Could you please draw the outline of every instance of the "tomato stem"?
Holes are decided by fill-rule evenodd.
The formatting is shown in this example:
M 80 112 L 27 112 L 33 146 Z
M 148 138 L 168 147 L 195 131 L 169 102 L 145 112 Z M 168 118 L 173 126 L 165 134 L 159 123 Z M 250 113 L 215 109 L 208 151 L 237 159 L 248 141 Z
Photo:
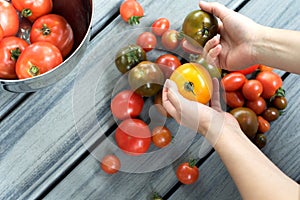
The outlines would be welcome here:
M 143 16 L 132 16 L 128 19 L 128 23 L 131 25 L 136 25 L 140 23 L 140 18 L 145 17 Z
M 190 159 L 189 161 L 189 165 L 192 169 L 195 165 L 196 167 L 197 160 L 195 159 Z
M 45 23 L 44 25 L 43 23 L 42 28 L 41 30 L 43 35 L 50 35 L 51 31 L 50 28 L 49 29 Z
M 184 85 L 184 89 L 189 92 L 192 92 L 195 96 L 196 94 L 194 92 L 194 84 L 191 82 L 185 82 Z
M 11 59 L 14 61 L 16 61 L 19 57 L 21 53 L 21 49 L 17 47 L 18 48 L 10 50 L 11 55 Z
M 27 17 L 31 16 L 32 15 L 32 11 L 30 9 L 26 8 L 21 11 L 22 16 Z
M 39 71 L 40 72 L 38 67 L 33 65 L 32 65 L 29 70 L 29 72 L 32 76 L 36 76 L 39 75 Z

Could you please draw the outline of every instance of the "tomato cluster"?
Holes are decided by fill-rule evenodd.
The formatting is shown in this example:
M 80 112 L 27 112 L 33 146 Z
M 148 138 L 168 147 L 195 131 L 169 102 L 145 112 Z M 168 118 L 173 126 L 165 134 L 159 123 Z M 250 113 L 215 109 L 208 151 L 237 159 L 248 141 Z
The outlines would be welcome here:
M 274 72 L 271 67 L 260 65 L 254 65 L 242 71 L 229 72 L 223 76 L 220 83 L 223 89 L 222 96 L 229 108 L 229 112 L 237 119 L 243 132 L 260 148 L 264 147 L 266 143 L 266 136 L 264 133 L 270 129 L 270 123 L 278 118 L 287 105 L 287 101 L 285 97 L 285 92 L 282 86 L 282 80 L 280 76 Z
M 10 2 L 4 0 L 0 0 L 0 75 L 0 79 L 22 79 L 34 77 L 44 73 L 54 68 L 63 62 L 63 61 L 70 53 L 74 44 L 74 35 L 71 26 L 63 16 L 56 14 L 52 14 L 53 4 L 52 0 L 39 0 L 37 4 L 35 0 L 24 1 L 18 0 L 13 0 Z

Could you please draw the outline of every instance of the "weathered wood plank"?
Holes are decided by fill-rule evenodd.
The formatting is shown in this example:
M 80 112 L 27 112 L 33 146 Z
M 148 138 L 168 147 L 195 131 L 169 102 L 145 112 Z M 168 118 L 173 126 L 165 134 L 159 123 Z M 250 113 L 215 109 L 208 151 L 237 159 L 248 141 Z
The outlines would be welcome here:
M 123 1 L 119 0 L 111 0 L 109 4 L 105 1 L 99 0 L 96 1 L 93 1 L 94 11 L 95 11 L 92 20 L 92 26 L 91 35 L 94 36 L 102 27 L 108 19 L 118 12 L 119 5 Z M 28 96 L 28 92 L 27 94 L 23 93 L 13 93 L 5 91 L 0 90 L 0 120 L 8 114 L 13 109 L 17 106 L 19 105 L 20 101 L 22 101 Z
M 299 75 L 291 74 L 285 80 L 283 86 L 287 92 L 287 98 L 289 102 L 289 106 L 286 110 L 285 115 L 282 116 L 276 121 L 271 124 L 271 130 L 267 133 L 268 143 L 263 152 L 285 173 L 294 180 L 299 181 L 300 177 L 300 170 L 298 166 L 300 165 L 300 147 L 299 143 L 300 139 L 299 130 L 299 121 L 297 120 L 300 116 L 298 110 L 299 88 Z M 174 193 L 170 199 L 241 199 L 238 191 L 234 183 L 218 155 L 215 152 L 200 168 L 200 172 L 202 175 L 199 180 L 195 185 L 187 186 L 182 186 Z M 293 4 L 297 2 L 291 0 L 291 1 L 278 2 L 270 1 L 252 1 L 242 8 L 240 12 L 265 25 L 280 28 L 284 28 L 296 30 L 300 29 L 299 23 L 300 19 L 298 8 L 295 8 Z M 281 74 L 285 72 L 276 70 L 276 72 Z M 291 18 L 288 16 L 294 16 Z

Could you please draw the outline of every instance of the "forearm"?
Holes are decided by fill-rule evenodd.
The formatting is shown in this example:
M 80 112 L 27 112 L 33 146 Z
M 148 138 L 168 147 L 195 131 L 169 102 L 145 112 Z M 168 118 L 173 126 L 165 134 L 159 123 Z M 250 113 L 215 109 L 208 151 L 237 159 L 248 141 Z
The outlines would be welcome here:
M 254 41 L 253 50 L 254 57 L 256 58 L 257 63 L 271 66 L 290 72 L 300 74 L 300 58 L 299 54 L 300 50 L 300 32 L 298 31 L 286 30 L 267 27 L 262 26 L 261 31 L 256 41 Z
M 299 185 L 288 177 L 275 166 L 240 130 L 234 132 L 230 131 L 224 132 L 220 137 L 215 147 L 215 149 L 220 156 L 237 186 L 243 199 L 262 199 L 266 200 L 269 199 L 273 200 L 278 199 L 288 199 L 295 200 L 299 198 Z

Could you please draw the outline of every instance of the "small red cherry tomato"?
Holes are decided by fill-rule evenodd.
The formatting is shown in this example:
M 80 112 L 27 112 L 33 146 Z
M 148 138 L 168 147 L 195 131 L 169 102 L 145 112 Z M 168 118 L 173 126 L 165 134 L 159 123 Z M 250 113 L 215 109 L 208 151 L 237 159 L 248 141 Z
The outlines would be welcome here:
M 160 148 L 162 148 L 168 145 L 172 140 L 172 135 L 170 131 L 167 127 L 163 126 L 156 126 L 152 131 L 152 141 L 154 145 Z
M 225 75 L 221 80 L 221 85 L 224 89 L 224 90 L 229 92 L 230 91 L 235 91 L 239 89 L 243 86 L 247 79 L 244 74 L 243 74 L 239 72 L 232 72 L 230 73 Z
M 252 110 L 258 115 L 262 114 L 267 107 L 266 100 L 265 102 L 264 98 L 260 97 L 258 99 L 251 101 L 247 101 L 246 103 L 246 107 L 250 108 Z
M 143 48 L 144 50 L 144 51 L 148 52 L 155 48 L 155 47 L 157 43 L 156 37 L 153 33 L 149 32 L 144 32 L 142 33 L 138 36 L 138 37 L 136 41 L 136 44 Z
M 17 79 L 17 75 L 15 71 L 15 69 L 16 63 L 20 55 L 25 49 L 25 48 L 30 45 L 24 40 L 20 38 L 14 36 L 10 36 L 3 38 L 0 42 L 0 78 L 7 79 Z
M 175 56 L 171 54 L 163 54 L 157 58 L 155 62 L 157 63 L 163 72 L 165 76 L 165 78 L 169 78 L 175 69 L 179 67 L 181 64 L 180 60 Z
M 223 99 L 230 108 L 234 108 L 241 107 L 244 105 L 245 101 L 245 100 L 241 92 L 239 91 L 233 91 L 231 92 L 223 92 L 223 96 L 222 94 Z
M 62 63 L 63 59 L 60 51 L 57 47 L 50 43 L 46 42 L 36 42 L 26 47 L 22 54 L 19 57 L 16 64 L 16 72 L 19 79 L 22 79 L 34 77 L 47 72 Z
M 263 86 L 263 91 L 261 96 L 265 98 L 266 99 L 268 99 L 272 97 L 282 85 L 282 80 L 280 76 L 274 72 L 270 71 L 262 71 L 256 76 L 256 80 L 260 81 Z
M 242 87 L 242 92 L 244 96 L 246 99 L 251 101 L 255 100 L 259 98 L 263 91 L 263 85 L 257 80 L 253 80 L 255 79 L 246 81 Z
M 154 34 L 158 36 L 162 36 L 164 32 L 165 32 L 169 29 L 170 25 L 170 23 L 168 19 L 166 18 L 160 18 L 156 20 L 155 20 L 152 25 L 151 28 L 152 26 L 152 31 Z
M 38 18 L 44 15 L 51 13 L 53 8 L 53 1 L 51 0 L 25 0 L 27 1 L 21 0 L 12 0 L 12 3 L 13 5 L 21 14 L 23 16 L 30 20 L 32 22 L 36 20 Z
M 105 156 L 104 156 L 101 161 L 100 165 L 102 170 L 106 173 L 109 174 L 113 174 L 118 172 L 121 166 L 121 163 L 118 157 L 114 155 L 110 154 Z
M 259 116 L 257 117 L 258 121 L 258 130 L 260 133 L 264 133 L 268 131 L 270 128 L 270 123 L 265 119 L 261 116 Z
M 55 14 L 49 14 L 43 16 L 39 18 L 33 23 L 32 28 L 30 34 L 30 39 L 31 43 L 34 43 L 40 41 L 49 42 L 53 44 L 60 49 L 61 52 L 63 57 L 65 57 L 71 52 L 74 42 L 74 38 L 73 31 L 70 25 L 66 20 L 65 18 L 59 15 Z
M 196 182 L 199 176 L 199 171 L 197 167 L 198 166 L 195 166 L 196 161 L 192 160 L 193 161 L 183 163 L 178 166 L 176 173 L 176 175 L 179 181 L 184 184 L 191 184 Z
M 112 99 L 111 106 L 111 110 L 113 115 L 117 118 L 121 120 L 123 120 L 127 118 L 133 118 L 138 116 L 141 112 L 143 108 L 144 102 L 143 97 L 134 92 L 130 90 L 125 90 L 120 92 Z
M 167 49 L 168 50 L 174 50 L 178 47 L 179 43 L 178 35 L 179 33 L 175 30 L 167 30 L 167 31 L 163 33 L 161 40 L 163 47 Z
M 120 14 L 122 19 L 126 22 L 131 25 L 134 25 L 139 24 L 139 19 L 143 17 L 144 15 L 144 11 L 140 3 L 139 3 L 135 0 L 124 0 L 120 7 Z

